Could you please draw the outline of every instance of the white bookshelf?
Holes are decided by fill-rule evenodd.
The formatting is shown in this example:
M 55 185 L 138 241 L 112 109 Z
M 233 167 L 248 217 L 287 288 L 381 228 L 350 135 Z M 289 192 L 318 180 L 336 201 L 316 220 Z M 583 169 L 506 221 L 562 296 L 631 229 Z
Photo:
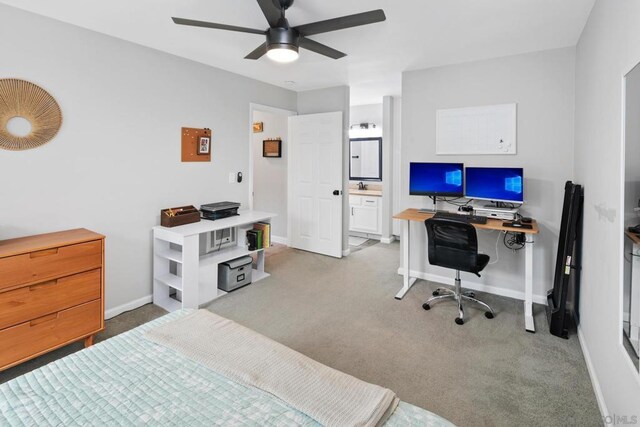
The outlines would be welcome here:
M 218 264 L 248 255 L 255 255 L 255 265 L 252 271 L 252 284 L 270 276 L 265 270 L 265 257 L 264 250 L 249 251 L 245 243 L 245 234 L 256 222 L 269 222 L 277 214 L 255 211 L 239 211 L 240 215 L 215 221 L 203 220 L 197 223 L 170 228 L 160 226 L 154 227 L 153 302 L 157 305 L 169 311 L 173 311 L 183 308 L 198 308 L 226 294 L 218 288 Z M 227 228 L 236 228 L 237 244 L 208 254 L 200 255 L 200 235 Z

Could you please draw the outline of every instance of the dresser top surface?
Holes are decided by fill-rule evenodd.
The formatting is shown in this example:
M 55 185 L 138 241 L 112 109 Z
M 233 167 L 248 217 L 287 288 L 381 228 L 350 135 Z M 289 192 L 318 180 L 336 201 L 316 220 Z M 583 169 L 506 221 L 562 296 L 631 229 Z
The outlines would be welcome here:
M 0 241 L 0 258 L 18 255 L 31 252 L 44 250 L 61 246 L 65 246 L 97 240 L 104 239 L 105 236 L 86 229 L 74 229 L 65 231 L 37 235 Z

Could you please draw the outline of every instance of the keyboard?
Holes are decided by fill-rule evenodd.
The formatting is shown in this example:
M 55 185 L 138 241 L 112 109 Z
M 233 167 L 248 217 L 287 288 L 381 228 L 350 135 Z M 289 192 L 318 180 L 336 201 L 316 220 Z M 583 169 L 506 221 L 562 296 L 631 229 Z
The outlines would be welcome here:
M 450 212 L 439 211 L 434 214 L 433 218 L 440 219 L 452 219 L 466 222 L 472 224 L 487 224 L 487 217 L 475 215 L 461 214 Z

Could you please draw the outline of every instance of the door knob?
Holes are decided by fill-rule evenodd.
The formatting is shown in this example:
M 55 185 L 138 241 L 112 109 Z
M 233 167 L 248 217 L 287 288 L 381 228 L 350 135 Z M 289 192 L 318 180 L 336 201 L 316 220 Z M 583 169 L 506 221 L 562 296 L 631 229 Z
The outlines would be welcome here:
M 333 195 L 337 196 L 341 194 L 341 191 L 339 190 L 334 190 L 333 193 Z

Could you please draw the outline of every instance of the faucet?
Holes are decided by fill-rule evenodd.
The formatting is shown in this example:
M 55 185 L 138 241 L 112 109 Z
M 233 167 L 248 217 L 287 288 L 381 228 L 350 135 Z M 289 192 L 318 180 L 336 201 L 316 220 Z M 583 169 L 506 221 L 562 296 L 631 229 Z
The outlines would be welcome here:
M 359 181 L 358 188 L 360 190 L 366 190 L 366 185 L 361 181 L 360 183 Z

